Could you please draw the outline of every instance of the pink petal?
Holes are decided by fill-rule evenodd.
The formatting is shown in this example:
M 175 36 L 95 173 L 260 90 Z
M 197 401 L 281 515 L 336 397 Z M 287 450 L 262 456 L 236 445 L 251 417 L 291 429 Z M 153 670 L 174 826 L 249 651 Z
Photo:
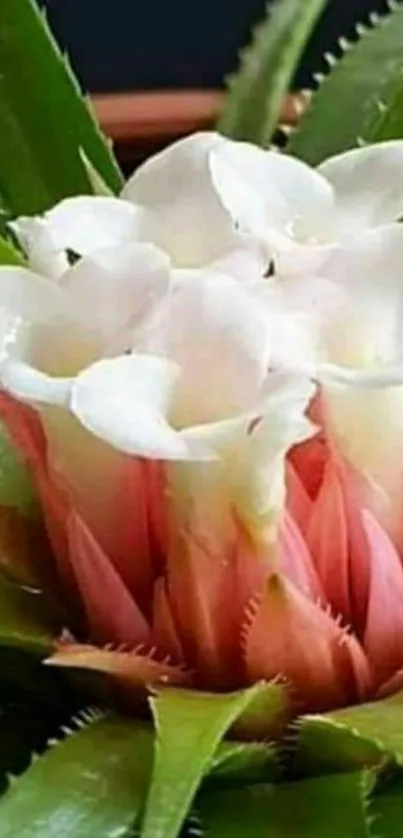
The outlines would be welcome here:
M 266 593 L 245 631 L 244 652 L 250 682 L 283 676 L 289 681 L 299 702 L 310 711 L 317 711 L 344 704 L 354 685 L 345 683 L 348 671 L 337 650 L 344 634 L 331 617 L 308 599 L 290 582 L 274 573 L 269 581 Z
M 71 667 L 95 670 L 112 676 L 123 686 L 133 690 L 161 684 L 168 685 L 185 685 L 190 683 L 190 675 L 182 667 L 172 665 L 166 661 L 159 661 L 150 655 L 143 654 L 138 651 L 117 651 L 106 649 L 101 649 L 91 645 L 62 643 L 56 651 L 45 663 L 65 667 Z
M 312 510 L 312 502 L 308 493 L 303 484 L 301 479 L 291 461 L 286 461 L 286 483 L 287 497 L 286 504 L 289 512 L 303 534 L 305 534 L 308 525 Z
M 345 622 L 353 626 L 355 630 L 362 631 L 368 597 L 369 579 L 368 550 L 361 523 L 361 500 L 360 493 L 355 481 L 355 475 L 332 457 L 326 465 L 322 485 L 316 499 L 307 533 L 307 543 L 320 579 L 326 599 L 330 604 L 335 614 L 343 616 Z
M 290 514 L 286 511 L 282 522 L 280 542 L 280 565 L 282 573 L 303 593 L 310 599 L 314 601 L 320 599 L 323 595 L 320 582 L 305 541 L 296 523 Z
M 72 513 L 68 524 L 69 536 L 70 561 L 75 573 L 88 619 L 91 634 L 99 643 L 127 644 L 134 645 L 149 642 L 150 631 L 145 619 L 113 565 L 94 538 L 86 526 L 76 513 Z
M 124 457 L 122 461 L 121 475 L 117 482 L 117 493 L 113 501 L 114 508 L 111 512 L 111 518 L 108 522 L 108 528 L 103 530 L 101 545 L 110 558 L 129 591 L 145 611 L 149 608 L 152 595 L 153 575 L 148 515 L 148 504 L 145 465 L 144 461 L 133 457 Z
M 169 511 L 167 501 L 166 471 L 163 463 L 156 460 L 143 460 L 143 475 L 145 483 L 148 506 L 149 538 L 150 539 L 151 551 L 156 569 L 163 570 L 166 551 L 166 546 L 168 542 L 169 522 Z
M 241 525 L 239 525 L 237 533 L 236 544 L 236 576 L 237 598 L 239 619 L 241 623 L 247 608 L 252 600 L 259 596 L 263 593 L 267 580 L 273 569 L 272 562 L 272 557 L 269 558 L 263 551 L 259 551 Z
M 364 647 L 373 666 L 377 683 L 381 684 L 391 678 L 395 672 L 403 667 L 403 572 L 400 559 L 391 541 L 371 513 L 366 510 L 363 514 L 363 524 L 369 546 L 370 566 L 370 588 L 367 618 L 364 640 Z
M 396 671 L 389 680 L 382 684 L 378 690 L 376 695 L 376 699 L 381 699 L 386 698 L 399 692 L 403 689 L 403 669 Z
M 228 689 L 237 686 L 238 674 L 237 615 L 234 564 L 232 550 L 223 536 L 222 543 L 217 544 L 208 532 L 200 532 L 193 526 L 178 533 L 171 545 L 168 558 L 168 594 L 175 622 L 178 628 L 187 661 L 197 673 L 204 687 L 218 689 Z
M 154 588 L 153 610 L 152 641 L 153 645 L 163 650 L 176 660 L 181 662 L 184 658 L 183 651 L 177 628 L 175 625 L 171 607 L 167 594 L 165 581 L 162 577 L 156 580 Z
M 30 407 L 18 402 L 6 394 L 0 392 L 0 415 L 5 423 L 13 441 L 24 457 L 33 475 L 41 502 L 46 528 L 61 581 L 65 584 L 73 598 L 77 593 L 77 586 L 68 559 L 68 548 L 66 524 L 69 513 L 69 505 L 67 501 L 67 497 L 50 474 L 47 465 L 47 450 L 46 441 L 38 414 Z

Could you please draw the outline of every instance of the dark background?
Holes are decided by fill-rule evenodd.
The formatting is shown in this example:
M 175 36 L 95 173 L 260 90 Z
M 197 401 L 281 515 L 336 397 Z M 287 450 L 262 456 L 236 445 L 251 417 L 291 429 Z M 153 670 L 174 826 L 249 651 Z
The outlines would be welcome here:
M 268 0 L 37 0 L 46 6 L 53 29 L 70 54 L 73 64 L 85 87 L 93 92 L 188 86 L 215 87 L 221 84 L 226 73 L 236 66 L 238 49 L 248 39 L 252 25 L 263 15 Z M 335 47 L 339 35 L 352 35 L 356 21 L 365 19 L 370 11 L 381 11 L 386 9 L 386 0 L 329 0 L 329 5 L 309 46 L 295 82 L 297 86 L 308 87 L 313 71 L 320 69 L 324 51 Z

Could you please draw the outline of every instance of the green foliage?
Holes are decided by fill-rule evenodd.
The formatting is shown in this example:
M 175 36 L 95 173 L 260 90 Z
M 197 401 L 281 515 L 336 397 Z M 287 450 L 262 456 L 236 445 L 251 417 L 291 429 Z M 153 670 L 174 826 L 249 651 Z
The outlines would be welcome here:
M 336 776 L 332 776 L 273 786 L 246 787 L 235 794 L 227 792 L 214 792 L 204 795 L 200 801 L 200 815 L 202 827 L 209 838 L 370 838 L 370 821 L 367 811 L 368 778 L 361 772 Z
M 230 78 L 228 84 L 229 88 L 222 113 L 218 123 L 218 130 L 230 137 L 257 143 L 264 146 L 268 144 L 277 126 L 285 94 L 288 89 L 300 57 L 309 36 L 327 0 L 278 0 L 268 7 L 266 18 L 256 29 L 252 44 L 243 51 L 239 71 Z
M 1 0 L 0 7 L 0 193 L 9 214 L 28 214 L 40 212 L 68 195 L 91 192 L 91 185 L 80 152 L 81 148 L 109 187 L 116 191 L 120 186 L 121 178 L 117 165 L 90 112 L 70 71 L 33 0 Z
M 0 574 L 0 647 L 5 647 L 21 649 L 33 652 L 42 656 L 49 654 L 55 635 L 56 629 L 60 628 L 54 620 L 53 614 L 45 597 L 38 591 L 27 589 L 8 581 Z
M 222 738 L 236 720 L 260 694 L 270 690 L 270 685 L 258 684 L 250 689 L 230 694 L 214 694 L 175 689 L 167 689 L 151 700 L 157 735 L 155 759 L 149 794 L 147 799 L 144 820 L 141 834 L 142 838 L 176 838 L 179 832 L 201 782 Z
M 373 797 L 370 804 L 370 811 L 374 819 L 374 832 L 382 838 L 399 838 L 401 833 L 403 817 L 403 777 L 401 772 L 393 775 L 385 782 L 379 784 L 379 787 Z
M 372 29 L 360 28 L 361 37 L 357 46 L 345 45 L 343 57 L 334 65 L 314 96 L 310 107 L 300 121 L 299 127 L 290 140 L 288 147 L 289 152 L 313 165 L 319 164 L 326 158 L 355 147 L 364 141 L 368 143 L 403 137 L 403 6 L 390 3 L 392 12 L 374 24 Z
M 223 741 L 215 753 L 205 782 L 215 784 L 213 785 L 231 786 L 235 785 L 262 782 L 275 779 L 279 774 L 279 764 L 275 747 L 267 742 L 255 742 L 241 743 Z
M 19 453 L 10 438 L 6 428 L 0 421 L 0 506 L 14 507 L 22 516 L 33 517 L 37 514 L 37 505 L 34 487 L 27 469 Z
M 0 265 L 24 266 L 24 261 L 22 256 L 13 246 L 7 239 L 0 236 Z
M 387 757 L 393 757 L 399 764 L 403 764 L 403 691 L 390 697 L 376 702 L 343 709 L 320 716 L 308 716 L 300 720 L 297 750 L 297 764 L 299 769 L 303 774 L 351 770 L 359 766 L 372 766 L 381 764 Z
M 84 725 L 61 742 L 48 749 L 45 754 L 34 762 L 25 774 L 13 782 L 3 798 L 0 809 L 0 838 L 108 838 L 129 836 L 142 808 L 152 757 L 152 734 L 150 729 L 132 721 L 114 717 L 91 718 L 84 717 Z

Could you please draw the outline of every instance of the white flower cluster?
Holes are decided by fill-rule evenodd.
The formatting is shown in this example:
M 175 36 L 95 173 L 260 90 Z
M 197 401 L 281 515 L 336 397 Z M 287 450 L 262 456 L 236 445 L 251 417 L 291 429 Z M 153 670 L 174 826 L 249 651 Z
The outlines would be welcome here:
M 67 199 L 40 218 L 20 218 L 13 227 L 29 259 L 29 268 L 0 267 L 0 334 L 2 349 L 0 376 L 3 388 L 16 398 L 34 404 L 44 415 L 70 412 L 87 430 L 120 451 L 148 458 L 199 461 L 221 458 L 236 448 L 238 459 L 273 464 L 291 445 L 313 433 L 305 412 L 319 381 L 329 422 L 350 460 L 378 479 L 403 420 L 402 304 L 403 289 L 403 142 L 392 142 L 348 152 L 314 170 L 296 159 L 208 133 L 188 137 L 145 163 L 129 181 L 120 197 L 80 197 Z

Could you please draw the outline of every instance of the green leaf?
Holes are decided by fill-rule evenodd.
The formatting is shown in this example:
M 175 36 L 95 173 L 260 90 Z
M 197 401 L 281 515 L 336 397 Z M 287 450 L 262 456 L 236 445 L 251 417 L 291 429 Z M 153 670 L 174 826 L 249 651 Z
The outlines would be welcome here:
M 256 29 L 252 44 L 242 53 L 240 70 L 229 79 L 229 89 L 218 125 L 218 130 L 230 137 L 257 143 L 264 146 L 268 144 L 276 128 L 284 98 L 301 55 L 310 34 L 328 0 L 277 0 L 274 4 L 269 5 L 265 19 Z
M 68 195 L 91 192 L 90 182 L 80 155 L 81 148 L 106 183 L 116 192 L 120 187 L 121 177 L 118 167 L 65 61 L 59 51 L 34 0 L 1 0 L 0 7 L 0 193 L 11 214 L 28 214 L 41 212 Z
M 320 716 L 307 716 L 300 720 L 296 754 L 296 769 L 307 774 L 348 770 L 360 766 L 371 766 L 379 764 L 389 757 L 393 757 L 399 764 L 403 764 L 403 692 L 399 692 L 392 697 L 375 702 L 344 709 Z
M 313 165 L 319 164 L 326 158 L 357 146 L 360 139 L 369 142 L 403 136 L 403 66 L 402 53 L 403 31 L 403 7 L 399 4 L 388 16 L 384 18 L 371 30 L 365 32 L 357 45 L 348 49 L 323 82 L 312 100 L 311 106 L 302 118 L 298 129 L 291 138 L 288 147 L 289 152 Z
M 258 684 L 250 689 L 230 694 L 213 694 L 177 689 L 166 689 L 150 700 L 157 732 L 155 761 L 141 834 L 142 838 L 175 838 L 179 833 L 198 788 L 222 738 L 235 721 L 260 694 L 271 690 L 271 685 Z
M 223 741 L 217 750 L 214 756 L 205 782 L 224 786 L 273 781 L 279 775 L 279 764 L 274 746 L 265 742 L 256 742 L 240 743 Z
M 23 588 L 16 584 L 10 583 L 0 575 L 0 647 L 5 646 L 26 650 L 45 656 L 50 652 L 55 635 L 60 626 L 55 623 L 53 615 L 42 593 Z
M 0 265 L 24 266 L 25 262 L 21 254 L 15 249 L 11 243 L 4 238 L 0 236 Z
M 403 776 L 397 776 L 372 797 L 370 811 L 374 818 L 374 825 L 376 834 L 385 838 L 401 838 L 403 818 Z
M 260 786 L 248 787 L 234 791 L 215 791 L 203 793 L 198 800 L 201 823 L 208 838 L 276 838 L 369 838 L 369 818 L 367 814 L 367 800 L 368 782 L 366 776 L 359 772 L 271 786 Z
M 32 764 L 28 771 L 13 783 L 0 803 L 0 838 L 87 838 L 123 838 L 133 834 L 132 829 L 142 807 L 151 768 L 153 735 L 151 729 L 132 721 L 114 717 L 95 720 L 50 749 Z
M 21 514 L 30 518 L 36 517 L 38 508 L 34 487 L 27 468 L 16 447 L 12 442 L 5 426 L 0 419 L 0 505 L 14 508 Z

